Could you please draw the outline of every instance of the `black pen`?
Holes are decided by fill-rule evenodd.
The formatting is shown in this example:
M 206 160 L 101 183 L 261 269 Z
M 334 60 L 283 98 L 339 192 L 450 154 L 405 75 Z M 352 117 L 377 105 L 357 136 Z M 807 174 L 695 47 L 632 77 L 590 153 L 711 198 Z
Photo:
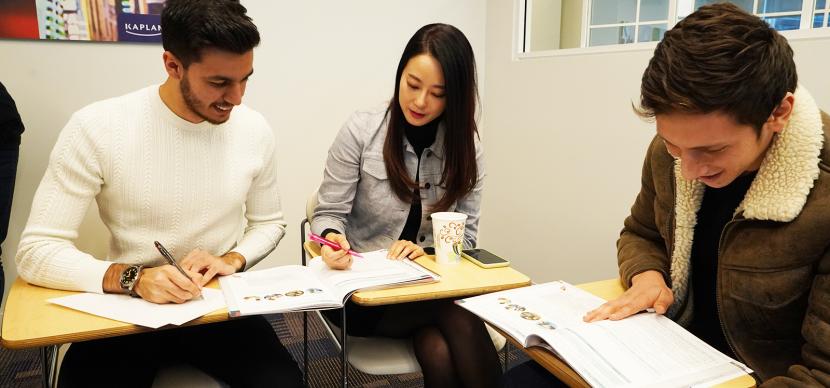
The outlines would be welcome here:
M 194 280 L 183 270 L 173 258 L 171 254 L 167 250 L 160 242 L 154 240 L 154 244 L 157 249 L 170 265 L 174 266 L 178 271 L 192 282 L 198 286 Z M 204 295 L 200 297 L 204 300 Z

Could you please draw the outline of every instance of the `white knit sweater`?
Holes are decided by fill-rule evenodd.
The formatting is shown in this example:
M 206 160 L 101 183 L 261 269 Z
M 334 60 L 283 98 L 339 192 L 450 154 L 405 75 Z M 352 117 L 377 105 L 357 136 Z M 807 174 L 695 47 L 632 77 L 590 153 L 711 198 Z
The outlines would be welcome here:
M 162 101 L 156 85 L 123 96 L 94 103 L 75 113 L 62 131 L 51 154 L 48 167 L 36 193 L 27 225 L 22 235 L 16 261 L 19 275 L 28 282 L 51 288 L 102 293 L 102 278 L 111 262 L 159 265 L 164 261 L 153 245 L 154 239 L 162 242 L 176 259 L 182 259 L 191 249 L 202 248 L 217 256 L 233 251 L 244 255 L 249 268 L 276 247 L 285 230 L 276 177 L 275 141 L 272 130 L 261 115 L 243 105 L 235 107 L 228 121 L 220 126 L 205 122 L 193 124 L 175 115 Z M 112 234 L 108 258 L 96 258 L 77 249 L 73 243 L 78 236 L 78 228 L 93 198 L 98 202 L 101 218 Z

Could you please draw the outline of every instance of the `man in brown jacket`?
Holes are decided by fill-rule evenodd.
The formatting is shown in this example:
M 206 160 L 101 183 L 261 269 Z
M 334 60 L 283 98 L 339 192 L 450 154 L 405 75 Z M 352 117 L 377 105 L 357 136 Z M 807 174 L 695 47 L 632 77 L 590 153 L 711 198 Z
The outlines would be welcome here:
M 642 173 L 642 186 L 617 244 L 621 280 L 627 291 L 618 299 L 605 304 L 586 315 L 585 320 L 621 319 L 649 307 L 666 314 L 709 344 L 753 368 L 762 386 L 830 386 L 830 147 L 826 141 L 830 132 L 830 117 L 820 111 L 806 89 L 798 85 L 792 51 L 785 39 L 761 20 L 728 3 L 702 7 L 665 34 L 643 76 L 639 114 L 656 120 L 657 133 L 648 150 Z

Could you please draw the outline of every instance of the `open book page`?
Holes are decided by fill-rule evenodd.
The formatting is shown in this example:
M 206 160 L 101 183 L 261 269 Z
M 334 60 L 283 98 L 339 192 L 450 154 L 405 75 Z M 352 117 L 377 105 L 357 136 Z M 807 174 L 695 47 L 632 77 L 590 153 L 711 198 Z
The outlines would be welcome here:
M 387 259 L 387 249 L 361 253 L 362 258 L 354 258 L 351 267 L 346 270 L 335 270 L 328 267 L 319 256 L 312 259 L 308 262 L 309 269 L 313 271 L 316 277 L 331 289 L 340 301 L 345 301 L 348 295 L 356 291 L 398 285 L 437 281 L 439 277 L 419 265 L 407 259 L 401 260 L 395 260 Z
M 289 265 L 261 270 L 250 271 L 221 277 L 220 283 L 226 299 L 230 316 L 248 315 L 325 308 L 341 307 L 341 301 L 330 287 L 321 282 L 309 268 L 297 265 Z
M 202 288 L 203 299 L 196 299 L 180 304 L 157 304 L 127 295 L 119 294 L 80 293 L 47 300 L 51 303 L 111 319 L 156 329 L 167 324 L 180 325 L 226 306 L 220 290 L 209 288 Z
M 544 342 L 535 333 L 540 332 L 544 325 L 551 325 L 556 328 L 556 323 L 549 321 L 555 314 L 550 310 L 554 310 L 554 306 L 544 300 L 544 289 L 548 285 L 539 285 L 508 290 L 460 300 L 455 302 L 496 326 L 527 347 L 540 345 L 544 347 Z M 522 319 L 520 313 L 535 312 L 542 318 L 534 320 Z
M 589 311 L 604 303 L 602 299 L 564 282 L 554 282 L 467 299 L 460 305 L 490 321 L 490 316 L 479 314 L 479 310 L 489 315 L 497 312 L 500 321 L 506 321 L 524 335 L 524 342 L 530 346 L 536 340 L 544 341 L 593 387 L 671 387 L 708 386 L 752 372 L 747 367 L 725 356 L 666 317 L 652 313 L 642 313 L 620 321 L 583 322 L 582 317 Z M 479 298 L 474 304 L 489 303 L 486 310 L 469 308 L 470 300 Z M 500 310 L 491 305 L 502 306 Z

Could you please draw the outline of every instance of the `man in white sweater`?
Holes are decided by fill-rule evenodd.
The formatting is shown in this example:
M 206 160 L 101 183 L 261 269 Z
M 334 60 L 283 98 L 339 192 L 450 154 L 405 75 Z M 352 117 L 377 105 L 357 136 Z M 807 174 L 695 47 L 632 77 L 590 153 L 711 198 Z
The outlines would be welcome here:
M 251 267 L 275 248 L 285 231 L 276 178 L 275 141 L 271 128 L 260 114 L 241 104 L 247 82 L 253 71 L 253 48 L 259 44 L 259 33 L 241 4 L 233 0 L 168 0 L 161 17 L 164 50 L 163 63 L 168 76 L 164 83 L 89 105 L 74 114 L 62 131 L 50 157 L 48 168 L 36 193 L 16 259 L 19 275 L 30 283 L 57 289 L 128 294 L 156 303 L 183 303 L 200 295 L 200 288 L 216 275 L 228 275 Z M 234 321 L 73 344 L 64 359 L 59 382 L 61 386 L 150 386 L 160 365 L 185 361 L 233 386 L 300 386 L 300 372 L 266 320 L 259 316 Z M 101 218 L 112 233 L 108 258 L 97 258 L 74 247 L 79 225 L 93 199 L 98 203 Z M 187 272 L 190 279 L 166 263 L 153 244 L 154 239 L 162 242 Z

